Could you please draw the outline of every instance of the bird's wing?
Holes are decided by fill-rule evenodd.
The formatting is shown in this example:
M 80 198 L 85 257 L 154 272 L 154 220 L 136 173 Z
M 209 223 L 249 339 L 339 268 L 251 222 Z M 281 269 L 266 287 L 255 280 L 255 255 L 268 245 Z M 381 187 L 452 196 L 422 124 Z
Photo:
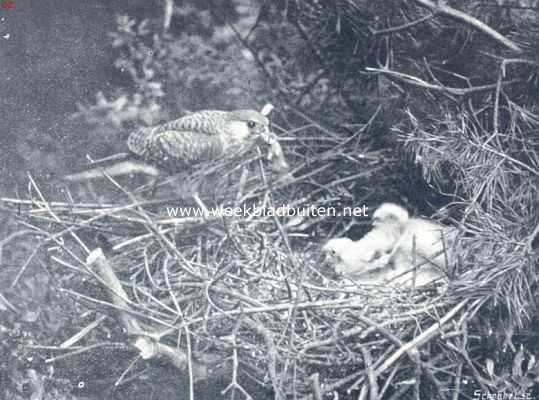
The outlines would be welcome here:
M 210 135 L 219 135 L 222 123 L 228 113 L 224 111 L 212 110 L 202 110 L 187 115 L 180 118 L 155 127 L 153 129 L 155 133 L 160 133 L 168 131 L 184 131 Z
M 128 138 L 127 145 L 130 152 L 144 160 L 163 166 L 170 166 L 179 167 L 186 166 L 209 159 L 223 152 L 221 139 L 227 113 L 222 111 L 206 110 L 196 112 L 158 126 L 141 128 L 131 133 Z
M 177 170 L 193 166 L 201 162 L 211 161 L 223 155 L 224 149 L 221 139 L 217 136 L 212 136 L 193 131 L 181 131 L 172 130 L 162 132 L 152 135 L 146 143 L 145 149 L 137 155 L 143 156 L 144 160 L 153 163 L 166 169 Z

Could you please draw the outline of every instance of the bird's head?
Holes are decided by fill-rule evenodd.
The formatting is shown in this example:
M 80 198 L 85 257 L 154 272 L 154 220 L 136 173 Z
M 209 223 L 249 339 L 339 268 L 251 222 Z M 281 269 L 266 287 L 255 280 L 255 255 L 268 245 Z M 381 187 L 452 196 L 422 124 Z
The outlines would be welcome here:
M 352 246 L 353 242 L 350 238 L 333 238 L 328 241 L 322 248 L 323 253 L 325 254 L 326 260 L 329 264 L 333 266 L 334 272 L 340 275 L 345 267 L 345 262 L 343 259 L 343 255 L 347 252 L 345 251 Z
M 227 126 L 227 132 L 230 137 L 240 142 L 247 141 L 261 137 L 266 143 L 270 143 L 270 139 L 275 135 L 270 131 L 269 124 L 269 119 L 258 111 L 246 109 L 230 111 Z
M 276 135 L 270 129 L 270 123 L 268 118 L 260 112 L 248 109 L 243 109 L 230 112 L 227 125 L 229 138 L 236 142 L 241 143 L 253 142 L 261 138 L 265 144 L 269 145 L 268 159 L 271 161 L 271 168 L 280 174 L 288 173 L 289 166 L 285 159 Z
M 356 277 L 387 265 L 390 259 L 390 253 L 378 248 L 373 237 L 368 235 L 357 241 L 353 241 L 348 238 L 334 238 L 329 240 L 322 248 L 326 255 L 326 260 L 333 265 L 334 271 L 338 276 L 352 277 Z
M 408 211 L 402 207 L 396 204 L 392 203 L 382 203 L 374 213 L 372 218 L 372 222 L 373 226 L 390 226 L 388 225 L 397 226 L 403 228 L 408 221 L 409 217 Z

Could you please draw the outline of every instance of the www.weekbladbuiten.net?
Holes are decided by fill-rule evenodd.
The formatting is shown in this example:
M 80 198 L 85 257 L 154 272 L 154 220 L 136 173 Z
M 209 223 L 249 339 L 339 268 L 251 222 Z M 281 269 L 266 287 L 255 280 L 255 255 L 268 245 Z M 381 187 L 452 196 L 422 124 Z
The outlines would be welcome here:
M 254 205 L 247 206 L 247 205 L 232 207 L 221 206 L 208 208 L 206 213 L 210 216 L 219 217 L 271 217 L 275 216 L 282 217 L 327 217 L 341 216 L 346 217 L 368 217 L 368 211 L 369 207 L 365 205 L 354 207 L 344 207 L 340 208 L 331 206 L 327 207 L 310 205 L 312 206 L 292 207 L 283 204 L 277 207 L 265 207 Z M 166 207 L 167 215 L 171 218 L 194 217 L 200 217 L 204 216 L 204 210 L 199 207 Z

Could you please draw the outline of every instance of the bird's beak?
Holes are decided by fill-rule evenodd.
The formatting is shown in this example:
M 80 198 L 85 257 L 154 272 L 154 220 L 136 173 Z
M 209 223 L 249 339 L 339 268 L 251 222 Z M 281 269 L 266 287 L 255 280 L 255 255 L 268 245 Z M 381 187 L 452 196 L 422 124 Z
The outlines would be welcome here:
M 324 258 L 323 264 L 325 265 L 324 270 L 328 271 L 328 277 L 332 279 L 339 279 L 342 275 L 340 266 L 341 264 L 340 258 L 332 255 L 327 249 L 323 248 Z
M 265 143 L 270 144 L 273 139 L 276 139 L 276 135 L 266 126 L 262 131 L 259 131 L 259 134 L 261 138 Z

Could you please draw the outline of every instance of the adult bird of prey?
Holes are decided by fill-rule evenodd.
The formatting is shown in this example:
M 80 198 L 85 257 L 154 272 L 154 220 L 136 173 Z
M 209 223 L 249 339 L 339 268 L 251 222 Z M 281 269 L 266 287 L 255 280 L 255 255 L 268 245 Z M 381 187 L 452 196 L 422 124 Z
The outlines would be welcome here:
M 128 152 L 105 159 L 91 169 L 63 177 L 62 181 L 69 182 L 83 181 L 103 177 L 107 175 L 111 177 L 136 173 L 141 173 L 152 176 L 157 176 L 163 173 L 170 174 L 182 172 L 182 175 L 203 175 L 210 170 L 216 171 L 219 162 L 232 159 L 255 143 L 262 141 L 270 146 L 270 156 L 273 156 L 272 169 L 283 173 L 288 167 L 274 133 L 270 131 L 268 118 L 264 114 L 271 112 L 271 106 L 261 112 L 245 109 L 230 111 L 207 110 L 197 111 L 167 123 L 151 127 L 143 127 L 133 132 L 128 136 L 127 143 Z M 196 187 L 190 194 L 199 205 L 203 205 L 198 195 L 198 191 Z

